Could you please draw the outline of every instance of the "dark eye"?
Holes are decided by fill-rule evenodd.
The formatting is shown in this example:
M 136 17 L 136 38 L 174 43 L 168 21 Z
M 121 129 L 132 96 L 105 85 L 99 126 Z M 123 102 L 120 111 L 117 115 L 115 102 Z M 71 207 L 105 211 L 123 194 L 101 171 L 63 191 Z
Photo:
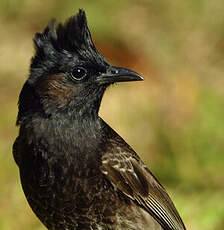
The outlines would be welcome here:
M 85 68 L 81 67 L 77 67 L 73 69 L 71 74 L 73 79 L 78 80 L 82 80 L 87 74 L 87 70 Z

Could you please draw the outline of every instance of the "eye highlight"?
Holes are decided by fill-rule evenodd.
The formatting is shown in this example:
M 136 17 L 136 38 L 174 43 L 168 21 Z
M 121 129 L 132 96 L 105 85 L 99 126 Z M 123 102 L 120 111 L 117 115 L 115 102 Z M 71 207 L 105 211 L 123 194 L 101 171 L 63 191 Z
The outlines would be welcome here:
M 76 80 L 81 80 L 85 78 L 87 74 L 87 70 L 85 68 L 81 67 L 76 67 L 72 70 L 71 75 L 71 77 Z

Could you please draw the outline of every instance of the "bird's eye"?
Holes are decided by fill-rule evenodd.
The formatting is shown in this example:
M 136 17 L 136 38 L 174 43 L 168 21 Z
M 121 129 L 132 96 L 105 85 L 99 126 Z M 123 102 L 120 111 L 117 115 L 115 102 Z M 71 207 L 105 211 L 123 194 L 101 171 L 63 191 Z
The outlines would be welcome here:
M 73 69 L 71 73 L 72 78 L 76 80 L 80 80 L 84 79 L 87 74 L 87 70 L 85 68 L 81 67 L 77 67 Z

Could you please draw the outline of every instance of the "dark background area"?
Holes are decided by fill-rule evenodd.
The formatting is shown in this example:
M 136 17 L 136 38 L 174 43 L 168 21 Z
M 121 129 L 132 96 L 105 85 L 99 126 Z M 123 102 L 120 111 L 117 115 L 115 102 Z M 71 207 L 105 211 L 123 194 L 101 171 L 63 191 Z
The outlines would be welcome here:
M 39 0 L 0 0 L 0 7 L 0 230 L 36 230 L 45 229 L 32 212 L 27 203 L 23 194 L 19 180 L 18 170 L 12 156 L 11 148 L 19 129 L 15 127 L 18 95 L 25 80 L 29 73 L 29 63 L 34 51 L 32 41 L 35 32 L 41 32 L 50 19 L 54 17 L 61 21 L 76 13 L 80 7 L 86 11 L 92 36 L 98 48 L 112 64 L 130 68 L 146 77 L 144 82 L 124 83 L 113 86 L 106 92 L 101 108 L 100 114 L 136 151 L 159 179 L 165 185 L 184 221 L 188 230 L 224 230 L 224 224 L 224 75 L 224 7 L 223 0 L 172 1 L 156 0 L 125 0 L 121 1 L 111 0 L 64 0 Z

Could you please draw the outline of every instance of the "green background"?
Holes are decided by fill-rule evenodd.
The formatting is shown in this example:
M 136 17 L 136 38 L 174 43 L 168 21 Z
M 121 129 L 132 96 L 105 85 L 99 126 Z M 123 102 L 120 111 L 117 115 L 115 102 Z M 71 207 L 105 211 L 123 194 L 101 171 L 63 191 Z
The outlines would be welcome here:
M 15 127 L 18 95 L 25 80 L 29 73 L 29 63 L 34 51 L 32 41 L 35 32 L 41 32 L 52 17 L 62 21 L 77 12 L 80 7 L 86 10 L 90 29 L 97 47 L 113 65 L 118 65 L 132 69 L 145 76 L 145 82 L 123 83 L 110 87 L 103 100 L 100 112 L 101 116 L 132 146 L 167 189 L 182 217 L 188 230 L 224 230 L 224 224 L 224 78 L 223 74 L 224 66 L 224 7 L 223 0 L 192 0 L 184 1 L 174 0 L 170 1 L 160 0 L 125 0 L 121 1 L 113 0 L 63 0 L 0 0 L 0 7 L 0 230 L 39 230 L 45 228 L 34 215 L 28 205 L 23 194 L 19 180 L 18 170 L 12 156 L 11 148 L 19 129 Z

